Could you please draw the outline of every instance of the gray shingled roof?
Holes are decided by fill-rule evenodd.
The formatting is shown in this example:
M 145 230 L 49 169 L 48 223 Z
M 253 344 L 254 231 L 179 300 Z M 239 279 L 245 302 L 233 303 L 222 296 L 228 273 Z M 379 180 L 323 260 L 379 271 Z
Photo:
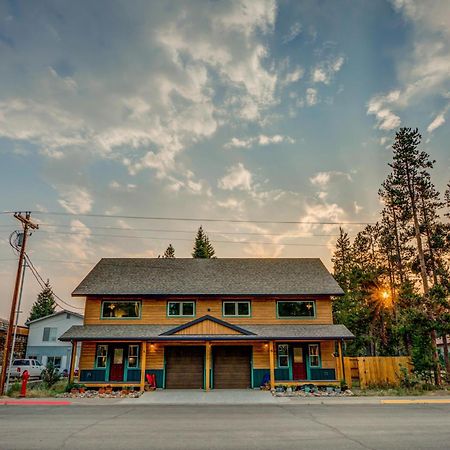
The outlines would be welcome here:
M 103 295 L 342 295 L 343 291 L 322 263 L 319 258 L 279 258 L 275 259 L 235 258 L 202 259 L 184 258 L 169 259 L 157 258 L 103 258 L 90 272 L 73 292 L 72 296 Z
M 303 325 L 290 324 L 286 325 L 243 325 L 240 327 L 255 334 L 253 335 L 162 335 L 172 329 L 174 325 L 95 325 L 73 326 L 59 338 L 61 341 L 80 340 L 142 340 L 147 339 L 156 341 L 161 340 L 167 341 L 174 340 L 241 340 L 270 339 L 351 339 L 355 336 L 343 325 Z

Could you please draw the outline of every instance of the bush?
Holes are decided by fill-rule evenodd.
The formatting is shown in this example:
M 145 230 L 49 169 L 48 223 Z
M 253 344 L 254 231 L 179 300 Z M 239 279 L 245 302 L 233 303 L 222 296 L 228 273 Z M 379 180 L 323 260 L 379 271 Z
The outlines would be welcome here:
M 58 369 L 51 363 L 49 363 L 43 371 L 42 376 L 42 380 L 48 389 L 49 388 L 50 388 L 60 380 L 61 376 Z
M 17 379 L 10 387 L 7 392 L 7 396 L 13 397 L 18 396 L 14 394 L 16 394 L 20 392 L 21 386 L 21 384 Z

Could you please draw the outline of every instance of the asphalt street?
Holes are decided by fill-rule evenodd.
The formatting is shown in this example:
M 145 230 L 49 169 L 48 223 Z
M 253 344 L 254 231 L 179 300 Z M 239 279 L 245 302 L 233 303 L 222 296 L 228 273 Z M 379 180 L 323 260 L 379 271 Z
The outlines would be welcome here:
M 450 404 L 378 405 L 342 405 L 257 405 L 249 406 L 213 405 L 193 406 L 129 405 L 11 406 L 0 406 L 0 450 L 27 449 L 190 449 L 194 450 L 209 449 L 379 449 L 450 449 Z

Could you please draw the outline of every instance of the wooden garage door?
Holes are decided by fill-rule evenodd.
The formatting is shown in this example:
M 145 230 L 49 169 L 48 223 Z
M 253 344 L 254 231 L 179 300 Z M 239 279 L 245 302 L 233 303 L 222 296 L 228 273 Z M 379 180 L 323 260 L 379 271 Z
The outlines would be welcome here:
M 199 389 L 203 388 L 204 360 L 205 351 L 204 347 L 192 347 L 188 346 L 180 347 L 168 347 L 165 348 L 166 366 L 166 382 L 165 387 L 169 389 Z
M 213 353 L 214 375 L 213 380 L 215 389 L 227 389 L 249 388 L 251 383 L 250 372 L 251 347 L 237 346 L 218 346 L 213 348 Z

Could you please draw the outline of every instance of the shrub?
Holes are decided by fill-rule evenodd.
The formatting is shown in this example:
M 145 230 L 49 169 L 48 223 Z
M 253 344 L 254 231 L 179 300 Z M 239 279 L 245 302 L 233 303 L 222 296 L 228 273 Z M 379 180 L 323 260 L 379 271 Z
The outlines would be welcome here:
M 42 379 L 47 388 L 50 388 L 60 380 L 61 376 L 58 369 L 51 363 L 49 363 L 43 371 L 42 375 Z

